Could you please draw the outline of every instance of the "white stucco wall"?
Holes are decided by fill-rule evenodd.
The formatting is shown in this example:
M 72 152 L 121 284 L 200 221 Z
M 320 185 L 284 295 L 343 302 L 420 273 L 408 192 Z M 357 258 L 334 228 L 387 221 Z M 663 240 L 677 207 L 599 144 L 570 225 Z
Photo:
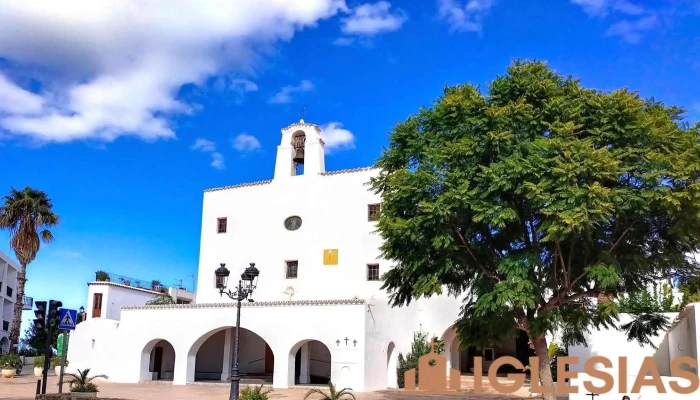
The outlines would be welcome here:
M 87 317 L 92 319 L 93 302 L 95 293 L 102 293 L 102 312 L 100 318 L 119 320 L 121 313 L 121 307 L 128 306 L 143 305 L 150 300 L 156 297 L 158 293 L 141 289 L 129 287 L 119 284 L 108 282 L 89 282 Z
M 386 297 L 379 281 L 367 281 L 366 264 L 379 263 L 380 275 L 389 269 L 390 264 L 380 258 L 379 247 L 381 243 L 380 235 L 373 233 L 377 223 L 367 221 L 367 205 L 380 202 L 364 185 L 375 172 L 365 171 L 333 175 L 299 176 L 262 185 L 205 192 L 204 199 L 197 298 L 197 302 L 213 302 L 230 301 L 226 296 L 222 299 L 214 286 L 214 272 L 223 262 L 231 272 L 230 286 L 235 285 L 241 274 L 250 262 L 255 262 L 260 274 L 254 297 L 256 301 L 276 301 L 285 299 L 284 291 L 290 286 L 294 291 L 293 300 L 312 300 L 380 296 Z M 323 265 L 324 249 L 338 249 L 338 265 Z M 291 216 L 302 217 L 302 225 L 297 231 L 287 231 L 284 226 L 285 219 Z M 286 279 L 286 261 L 298 260 L 298 279 Z M 217 234 L 217 219 L 227 217 L 227 233 Z
M 585 361 L 589 358 L 595 356 L 602 356 L 611 359 L 615 370 L 619 364 L 618 357 L 627 357 L 627 365 L 628 371 L 638 371 L 645 357 L 655 357 L 660 374 L 670 375 L 668 356 L 668 346 L 665 340 L 665 332 L 656 337 L 652 338 L 652 343 L 659 348 L 659 351 L 648 345 L 642 345 L 635 341 L 628 342 L 626 332 L 612 329 L 603 329 L 599 330 L 591 329 L 591 332 L 585 335 L 588 346 L 573 346 L 568 348 L 569 356 L 578 358 L 580 363 L 570 366 L 571 370 L 582 372 Z M 631 321 L 632 317 L 627 314 L 620 314 L 619 326 Z M 665 313 L 670 322 L 675 319 L 678 313 Z
M 176 355 L 173 384 L 193 383 L 197 352 L 202 344 L 210 337 L 223 329 L 235 326 L 235 307 L 212 304 L 206 305 L 199 304 L 195 306 L 144 307 L 140 309 L 123 309 L 120 321 L 93 319 L 79 325 L 71 341 L 68 357 L 72 368 L 92 368 L 97 373 L 106 373 L 114 382 L 135 383 L 147 378 L 151 356 L 150 351 L 158 340 L 164 339 L 173 345 Z M 261 303 L 245 304 L 241 311 L 241 327 L 255 333 L 268 343 L 274 355 L 274 387 L 285 387 L 293 385 L 294 357 L 300 346 L 310 340 L 316 340 L 326 345 L 331 355 L 331 379 L 339 385 L 363 391 L 365 387 L 364 376 L 358 373 L 341 376 L 342 366 L 353 365 L 357 372 L 364 370 L 364 338 L 366 306 L 360 302 L 347 301 L 321 305 L 315 304 L 286 303 L 266 304 Z M 342 340 L 339 346 L 336 341 L 346 337 L 350 339 L 348 346 Z M 352 340 L 359 341 L 355 347 Z

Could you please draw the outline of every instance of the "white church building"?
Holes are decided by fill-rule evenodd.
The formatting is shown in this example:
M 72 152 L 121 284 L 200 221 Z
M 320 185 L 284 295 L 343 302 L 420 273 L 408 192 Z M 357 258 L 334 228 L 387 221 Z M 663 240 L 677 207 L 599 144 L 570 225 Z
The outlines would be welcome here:
M 483 356 L 486 369 L 492 360 L 505 355 L 517 357 L 525 366 L 533 353 L 524 334 L 504 341 L 494 348 L 461 350 L 453 325 L 460 311 L 461 299 L 444 295 L 415 301 L 406 307 L 392 308 L 378 278 L 392 266 L 380 253 L 381 238 L 376 231 L 376 219 L 381 209 L 380 198 L 366 185 L 379 171 L 370 167 L 328 172 L 325 168 L 324 145 L 319 126 L 301 121 L 283 129 L 277 155 L 273 179 L 204 190 L 200 255 L 196 296 L 188 292 L 171 293 L 180 304 L 149 306 L 144 304 L 160 293 L 122 280 L 89 282 L 88 317 L 71 336 L 68 355 L 69 369 L 91 368 L 93 374 L 106 374 L 113 382 L 171 381 L 173 385 L 228 381 L 231 371 L 236 320 L 236 303 L 218 291 L 215 270 L 223 263 L 231 272 L 228 286 L 235 286 L 238 277 L 253 262 L 260 273 L 251 301 L 242 303 L 239 365 L 243 384 L 263 382 L 278 388 L 333 382 L 338 386 L 360 392 L 396 388 L 397 354 L 408 352 L 416 330 L 445 340 L 447 366 L 468 374 L 473 368 L 472 357 Z M 700 343 L 697 332 L 700 310 L 691 305 L 681 313 L 668 316 L 676 322 L 666 335 L 655 340 L 658 349 L 627 342 L 621 332 L 595 331 L 588 335 L 589 347 L 569 348 L 570 354 L 578 356 L 580 365 L 593 356 L 635 355 L 634 365 L 640 364 L 644 356 L 654 357 L 660 370 L 671 380 L 668 364 L 679 352 L 696 358 Z
M 158 306 L 143 305 L 158 293 L 116 282 L 90 282 L 87 318 L 71 336 L 68 358 L 71 368 L 91 368 L 92 373 L 107 374 L 111 381 L 129 383 L 153 380 L 171 380 L 173 384 L 226 381 L 230 377 L 236 316 L 235 302 L 219 294 L 214 272 L 223 262 L 231 272 L 230 287 L 252 261 L 261 272 L 251 302 L 242 303 L 239 365 L 243 382 L 266 382 L 277 388 L 331 382 L 360 392 L 396 387 L 396 363 L 399 352 L 407 353 L 416 330 L 445 339 L 453 354 L 448 358 L 455 369 L 467 354 L 459 351 L 452 327 L 457 317 L 462 300 L 445 296 L 416 301 L 408 307 L 391 308 L 379 278 L 391 265 L 380 256 L 381 238 L 376 231 L 376 218 L 381 208 L 379 196 L 370 191 L 367 182 L 379 171 L 370 167 L 330 172 L 325 170 L 324 145 L 318 126 L 301 121 L 283 129 L 278 149 L 273 179 L 204 190 L 201 241 L 196 302 Z M 502 350 L 508 352 L 515 348 L 515 339 Z

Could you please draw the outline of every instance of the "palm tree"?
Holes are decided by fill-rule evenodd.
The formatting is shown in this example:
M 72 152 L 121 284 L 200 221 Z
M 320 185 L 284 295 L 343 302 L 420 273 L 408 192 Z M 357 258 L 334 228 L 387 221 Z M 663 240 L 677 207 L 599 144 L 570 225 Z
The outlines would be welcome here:
M 345 388 L 337 392 L 335 386 L 331 381 L 328 384 L 329 393 L 324 392 L 323 390 L 314 388 L 309 390 L 305 395 L 304 400 L 306 400 L 311 396 L 316 394 L 320 396 L 319 399 L 322 400 L 336 400 L 351 399 L 355 400 L 355 396 L 351 392 L 351 388 Z
M 24 289 L 26 281 L 26 266 L 35 259 L 40 247 L 40 242 L 49 243 L 55 238 L 47 228 L 57 226 L 60 217 L 52 212 L 53 204 L 45 192 L 33 189 L 27 186 L 21 191 L 11 188 L 10 193 L 4 197 L 4 203 L 0 208 L 0 229 L 8 229 L 10 237 L 10 247 L 14 252 L 21 266 L 17 279 L 16 299 L 10 336 L 11 353 L 18 350 L 13 346 L 19 342 L 21 318 L 23 305 Z
M 102 374 L 88 377 L 90 370 L 89 368 L 84 370 L 78 370 L 77 373 L 70 373 L 64 374 L 68 377 L 73 378 L 67 382 L 69 385 L 71 392 L 98 392 L 97 387 L 92 381 L 97 378 L 109 379 L 107 375 Z

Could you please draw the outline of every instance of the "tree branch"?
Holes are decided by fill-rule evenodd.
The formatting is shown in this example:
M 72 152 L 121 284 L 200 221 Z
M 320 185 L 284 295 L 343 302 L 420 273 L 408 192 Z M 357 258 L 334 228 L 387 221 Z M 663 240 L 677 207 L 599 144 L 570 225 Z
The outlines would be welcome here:
M 620 236 L 614 244 L 608 249 L 607 253 L 611 253 L 617 246 L 625 236 L 631 229 L 636 222 L 638 221 L 639 217 L 636 217 L 632 222 L 627 228 Z M 581 279 L 587 274 L 586 267 L 584 264 L 584 271 L 580 275 L 576 277 L 572 283 L 572 287 Z M 602 256 L 596 263 L 592 264 L 593 266 L 598 265 L 603 260 Z
M 457 227 L 453 227 L 454 231 L 462 243 L 463 246 L 468 252 L 475 262 L 482 270 L 485 274 L 496 281 L 500 281 L 499 277 L 485 268 L 483 266 L 478 260 L 473 253 L 462 235 L 459 231 Z

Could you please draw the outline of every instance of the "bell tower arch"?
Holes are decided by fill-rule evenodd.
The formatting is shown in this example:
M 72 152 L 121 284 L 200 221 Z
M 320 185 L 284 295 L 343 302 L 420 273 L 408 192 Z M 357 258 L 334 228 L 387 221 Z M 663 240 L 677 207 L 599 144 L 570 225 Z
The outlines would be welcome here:
M 325 172 L 324 143 L 321 137 L 321 131 L 318 125 L 307 123 L 306 124 L 303 119 L 299 122 L 290 125 L 281 130 L 282 136 L 281 142 L 277 149 L 277 154 L 274 179 L 282 179 L 302 175 L 316 175 Z

